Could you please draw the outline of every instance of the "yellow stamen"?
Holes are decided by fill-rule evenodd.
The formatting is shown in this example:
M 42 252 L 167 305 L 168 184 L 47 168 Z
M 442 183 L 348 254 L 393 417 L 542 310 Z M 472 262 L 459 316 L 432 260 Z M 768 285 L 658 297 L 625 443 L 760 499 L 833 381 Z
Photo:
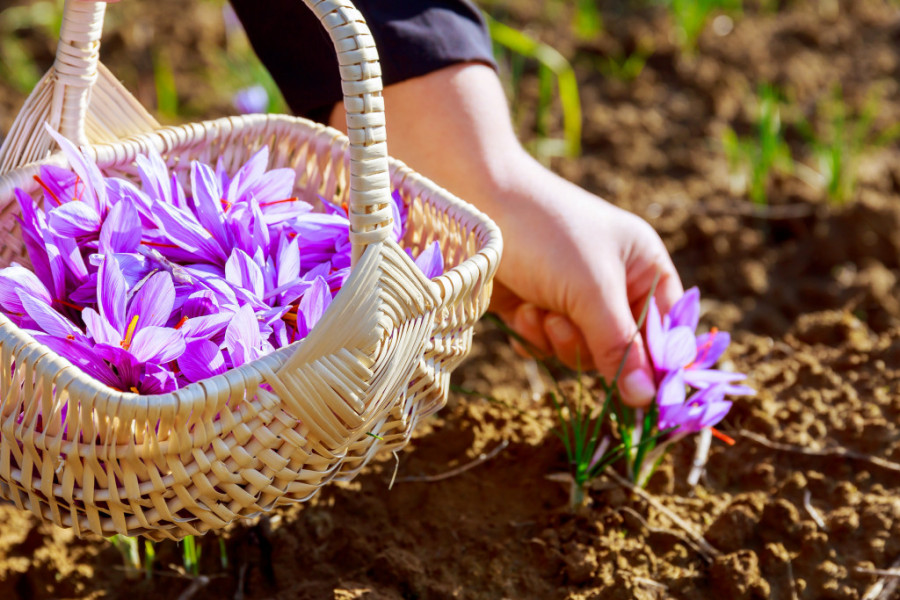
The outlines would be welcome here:
M 128 350 L 132 342 L 132 339 L 139 319 L 139 315 L 135 315 L 129 324 L 124 338 L 120 344 L 124 349 Z
M 130 389 L 133 393 L 138 394 L 140 393 L 136 386 L 131 386 Z

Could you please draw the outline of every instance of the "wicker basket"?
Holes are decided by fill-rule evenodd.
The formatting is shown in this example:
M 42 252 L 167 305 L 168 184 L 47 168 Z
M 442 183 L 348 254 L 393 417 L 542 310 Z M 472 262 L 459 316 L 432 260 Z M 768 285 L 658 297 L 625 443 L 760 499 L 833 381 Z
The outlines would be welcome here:
M 450 372 L 470 349 L 473 325 L 486 308 L 501 249 L 499 231 L 486 216 L 387 156 L 380 69 L 371 34 L 349 0 L 306 0 L 332 36 L 339 59 L 350 136 L 301 118 L 255 114 L 161 129 L 97 60 L 105 4 L 67 0 L 57 61 L 28 100 L 0 154 L 0 217 L 6 229 L 2 262 L 27 261 L 24 246 L 13 227 L 14 187 L 36 194 L 38 164 L 66 164 L 59 153 L 46 157 L 52 145 L 41 127 L 46 122 L 86 149 L 108 175 L 134 177 L 134 156 L 156 147 L 179 178 L 187 183 L 190 160 L 213 162 L 220 158 L 233 170 L 264 145 L 270 146 L 270 167 L 291 167 L 298 173 L 296 195 L 314 203 L 317 195 L 350 205 L 354 270 L 320 322 L 305 340 L 221 375 L 163 395 L 143 396 L 116 391 L 94 380 L 0 316 L 0 496 L 76 533 L 143 535 L 155 539 L 198 535 L 279 506 L 308 499 L 330 480 L 352 478 L 376 452 L 404 447 L 417 420 L 444 405 Z M 439 239 L 448 271 L 431 281 L 423 276 L 400 246 L 387 238 L 392 223 L 387 198 L 393 185 L 409 206 L 409 230 L 403 244 L 416 252 Z

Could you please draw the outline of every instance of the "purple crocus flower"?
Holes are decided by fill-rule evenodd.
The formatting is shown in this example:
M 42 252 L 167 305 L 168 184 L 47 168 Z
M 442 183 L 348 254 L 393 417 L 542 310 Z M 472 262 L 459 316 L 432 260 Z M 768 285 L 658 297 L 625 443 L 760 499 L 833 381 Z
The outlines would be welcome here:
M 647 319 L 646 340 L 656 375 L 657 389 L 657 405 L 660 411 L 659 424 L 660 429 L 675 427 L 684 432 L 695 431 L 718 423 L 727 413 L 732 403 L 724 400 L 725 395 L 747 395 L 755 393 L 751 387 L 736 383 L 746 378 L 745 374 L 728 372 L 712 368 L 730 343 L 730 334 L 714 329 L 697 337 L 695 331 L 699 321 L 699 290 L 695 287 L 688 290 L 673 306 L 669 313 L 661 317 L 655 299 L 651 298 Z M 698 389 L 689 399 L 686 395 L 687 386 Z
M 233 104 L 236 110 L 243 114 L 266 113 L 269 103 L 269 99 L 268 94 L 263 86 L 259 85 L 254 85 L 242 89 L 235 93 L 233 100 Z
M 263 147 L 232 174 L 221 157 L 214 169 L 197 161 L 190 165 L 190 195 L 154 149 L 136 159 L 140 188 L 130 181 L 104 176 L 91 158 L 54 133 L 72 169 L 44 166 L 36 178 L 43 189 L 45 211 L 29 195 L 17 189 L 23 238 L 35 272 L 15 264 L 0 271 L 0 306 L 18 326 L 33 331 L 36 338 L 98 380 L 118 390 L 146 394 L 163 393 L 241 365 L 285 345 L 304 339 L 323 315 L 351 271 L 348 209 L 323 200 L 324 212 L 316 213 L 311 205 L 294 196 L 296 173 L 290 168 L 269 169 L 269 148 Z M 435 241 L 420 251 L 414 262 L 430 278 L 443 273 L 443 257 Z M 406 233 L 407 208 L 398 193 L 392 193 L 393 238 L 400 243 Z
M 176 329 L 164 326 L 171 316 L 175 294 L 170 274 L 164 272 L 154 273 L 130 290 L 114 256 L 110 255 L 103 260 L 98 271 L 97 290 L 98 311 L 86 307 L 82 313 L 86 336 L 71 324 L 67 326 L 54 316 L 55 312 L 43 308 L 40 302 L 22 302 L 28 312 L 46 334 L 35 337 L 108 385 L 120 390 L 146 394 L 159 393 L 176 389 L 177 383 L 171 370 L 164 365 L 178 358 L 186 350 L 182 333 Z
M 428 246 L 414 259 L 415 263 L 424 274 L 430 279 L 443 274 L 444 268 L 443 256 L 441 253 L 439 243 L 435 241 Z M 412 256 L 411 250 L 407 249 L 407 253 Z
M 711 368 L 727 348 L 730 342 L 730 335 L 714 328 L 709 333 L 696 336 L 695 331 L 699 321 L 699 290 L 695 287 L 688 290 L 673 306 L 668 314 L 661 318 L 655 299 L 651 298 L 647 320 L 646 341 L 656 374 L 657 384 L 661 385 L 669 373 L 679 370 L 684 370 L 684 380 L 687 385 L 701 389 L 717 384 L 725 384 L 726 395 L 747 395 L 755 393 L 750 387 L 735 383 L 746 378 L 744 374 L 727 372 Z
M 724 399 L 726 391 L 724 384 L 716 384 L 697 391 L 688 398 L 686 394 L 686 388 L 683 371 L 677 370 L 670 373 L 659 387 L 657 402 L 659 412 L 658 429 L 663 430 L 675 427 L 679 433 L 693 433 L 718 424 L 730 410 L 733 403 Z

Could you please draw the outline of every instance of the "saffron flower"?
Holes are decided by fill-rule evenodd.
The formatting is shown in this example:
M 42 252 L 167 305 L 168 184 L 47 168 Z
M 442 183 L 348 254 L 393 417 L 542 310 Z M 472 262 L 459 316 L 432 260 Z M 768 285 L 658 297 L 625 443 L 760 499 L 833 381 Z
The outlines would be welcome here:
M 655 299 L 651 297 L 646 326 L 646 341 L 655 372 L 657 388 L 657 404 L 659 408 L 659 426 L 663 429 L 677 427 L 680 433 L 694 432 L 718 423 L 727 413 L 732 403 L 724 399 L 725 395 L 749 395 L 755 393 L 753 389 L 738 382 L 746 378 L 745 374 L 728 372 L 712 368 L 730 344 L 730 335 L 714 328 L 708 333 L 696 335 L 700 312 L 700 291 L 695 287 L 688 290 L 672 307 L 668 314 L 661 316 Z M 698 390 L 688 398 L 686 387 Z
M 233 100 L 234 107 L 242 114 L 265 113 L 269 104 L 269 99 L 268 94 L 263 86 L 259 85 L 254 85 L 242 89 L 235 93 Z
M 145 394 L 163 393 L 246 364 L 278 348 L 303 340 L 324 314 L 350 272 L 349 222 L 347 208 L 322 200 L 323 213 L 294 195 L 297 175 L 289 168 L 268 169 L 269 151 L 265 146 L 233 171 L 221 160 L 213 167 L 196 161 L 191 163 L 188 189 L 154 149 L 136 159 L 137 182 L 105 176 L 92 160 L 52 131 L 72 170 L 45 165 L 35 178 L 43 192 L 43 208 L 26 192 L 15 190 L 21 210 L 19 221 L 33 271 L 17 263 L 0 270 L 0 308 L 17 325 L 96 379 L 117 390 Z M 413 261 L 430 279 L 441 274 L 444 267 L 439 244 L 433 241 Z M 408 211 L 398 193 L 392 195 L 393 237 L 399 243 L 405 234 Z

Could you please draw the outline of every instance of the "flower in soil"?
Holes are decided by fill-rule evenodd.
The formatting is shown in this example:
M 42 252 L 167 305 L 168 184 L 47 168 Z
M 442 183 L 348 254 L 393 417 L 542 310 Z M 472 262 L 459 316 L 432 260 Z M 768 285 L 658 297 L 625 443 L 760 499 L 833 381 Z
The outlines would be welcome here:
M 627 409 L 620 410 L 618 420 L 620 434 L 628 447 L 635 448 L 626 453 L 629 475 L 639 484 L 643 485 L 658 465 L 669 446 L 687 435 L 708 429 L 727 442 L 734 443 L 726 436 L 713 429 L 726 415 L 733 403 L 725 399 L 725 395 L 749 395 L 755 393 L 753 389 L 740 383 L 747 375 L 712 368 L 730 344 L 730 335 L 714 328 L 708 333 L 696 335 L 700 311 L 700 296 L 697 287 L 688 290 L 672 307 L 667 315 L 660 315 L 655 299 L 651 297 L 647 311 L 646 338 L 649 353 L 654 366 L 657 388 L 656 401 L 652 404 L 648 413 L 636 409 L 632 415 Z M 653 442 L 637 448 L 638 442 L 647 441 L 649 435 Z
M 732 402 L 725 400 L 726 388 L 724 384 L 717 384 L 696 391 L 688 399 L 682 370 L 678 370 L 669 374 L 664 382 L 659 388 L 656 399 L 658 410 L 658 429 L 663 430 L 672 429 L 680 434 L 694 433 L 717 424 L 723 419 L 732 406 Z
M 669 313 L 661 317 L 655 299 L 651 298 L 646 326 L 646 337 L 648 349 L 654 366 L 659 393 L 673 397 L 667 388 L 687 385 L 701 390 L 717 385 L 722 385 L 725 393 L 732 395 L 749 395 L 755 392 L 748 386 L 736 383 L 746 378 L 745 374 L 728 372 L 712 368 L 730 344 L 730 334 L 714 328 L 708 333 L 697 336 L 695 332 L 699 321 L 699 290 L 695 287 L 690 289 L 674 304 Z M 677 372 L 679 377 L 669 377 Z

